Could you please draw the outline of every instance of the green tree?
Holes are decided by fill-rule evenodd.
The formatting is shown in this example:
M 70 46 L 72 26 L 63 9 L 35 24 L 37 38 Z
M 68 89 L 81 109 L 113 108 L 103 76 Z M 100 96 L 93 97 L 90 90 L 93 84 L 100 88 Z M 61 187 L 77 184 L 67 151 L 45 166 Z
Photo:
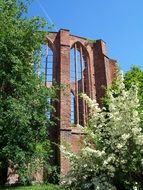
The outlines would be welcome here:
M 124 78 L 126 80 L 124 80 L 126 88 L 128 89 L 130 88 L 132 84 L 134 84 L 138 86 L 138 96 L 140 103 L 139 112 L 141 119 L 142 123 L 141 121 L 142 128 L 143 126 L 143 72 L 139 67 L 135 66 L 133 66 L 130 70 L 126 72 Z
M 43 43 L 45 34 L 43 30 L 45 23 L 44 21 L 37 17 L 28 20 L 25 16 L 26 7 L 22 0 L 0 0 L 0 184 L 4 185 L 6 181 L 8 164 L 10 164 L 15 167 L 20 176 L 20 180 L 24 182 L 31 176 L 31 172 L 29 168 L 29 163 L 38 158 L 43 158 L 44 154 L 49 154 L 50 150 L 49 142 L 47 139 L 47 130 L 51 123 L 46 114 L 51 108 L 48 102 L 48 98 L 53 96 L 54 92 L 53 88 L 47 89 L 42 82 L 34 72 L 34 64 L 37 65 L 37 55 L 39 55 L 39 51 L 42 43 Z M 48 159 L 50 155 L 46 155 Z
M 84 128 L 86 134 L 83 145 L 83 147 L 79 153 L 80 154 L 74 155 L 65 151 L 65 155 L 71 159 L 71 170 L 68 177 L 62 182 L 66 184 L 68 189 L 87 190 L 108 190 L 106 189 L 115 190 L 139 190 L 143 189 L 142 175 L 143 167 L 143 133 L 142 129 L 140 125 L 140 119 L 138 111 L 139 106 L 139 100 L 137 94 L 138 91 L 136 86 L 132 86 L 129 90 L 126 89 L 124 84 L 122 75 L 118 75 L 116 82 L 116 89 L 108 91 L 108 107 L 99 108 L 99 107 L 95 100 L 91 100 L 88 96 L 84 95 L 83 96 L 88 105 L 90 110 L 89 117 L 89 121 L 87 127 Z
M 132 85 L 136 85 L 138 88 L 138 96 L 140 104 L 140 105 L 138 109 L 141 121 L 141 123 L 140 123 L 143 128 L 143 72 L 139 67 L 135 66 L 134 65 L 131 69 L 124 74 L 124 81 L 125 87 L 128 91 L 130 89 Z M 118 88 L 119 84 L 117 83 L 120 82 L 116 80 L 116 77 L 115 79 L 110 87 L 106 89 L 106 94 L 104 98 L 103 96 L 103 104 L 107 109 L 108 107 L 109 102 L 108 95 L 107 96 L 108 92 L 108 91 L 112 90 L 113 92 L 113 96 L 115 97 L 121 94 L 120 93 L 120 92 Z M 119 73 L 119 70 L 118 71 Z

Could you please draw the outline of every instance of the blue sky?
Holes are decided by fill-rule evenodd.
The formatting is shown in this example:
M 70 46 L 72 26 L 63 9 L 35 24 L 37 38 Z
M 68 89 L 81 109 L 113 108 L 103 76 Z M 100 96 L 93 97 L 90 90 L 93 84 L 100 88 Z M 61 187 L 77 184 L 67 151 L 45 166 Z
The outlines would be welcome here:
M 69 29 L 72 34 L 82 36 L 91 39 L 103 39 L 107 43 L 108 55 L 110 57 L 117 60 L 120 66 L 121 70 L 125 71 L 129 70 L 132 65 L 139 65 L 143 70 L 143 0 L 33 0 L 33 2 L 29 8 L 29 16 L 35 16 L 37 15 L 43 17 L 50 22 L 53 22 L 55 25 L 55 29 L 59 30 L 60 28 L 64 28 Z

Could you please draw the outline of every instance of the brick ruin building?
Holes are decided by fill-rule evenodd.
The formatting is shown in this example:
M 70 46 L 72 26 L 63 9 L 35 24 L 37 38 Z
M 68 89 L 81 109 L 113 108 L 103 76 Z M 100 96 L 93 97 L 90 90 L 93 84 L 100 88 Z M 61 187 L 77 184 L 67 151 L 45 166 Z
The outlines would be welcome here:
M 115 74 L 116 66 L 116 60 L 111 59 L 107 56 L 106 45 L 104 41 L 100 40 L 93 41 L 82 37 L 72 35 L 69 30 L 62 29 L 58 32 L 51 32 L 47 34 L 46 39 L 46 43 L 47 43 L 44 47 L 46 51 L 46 55 L 42 61 L 42 65 L 43 71 L 45 75 L 45 85 L 50 86 L 54 80 L 59 84 L 65 85 L 65 89 L 60 91 L 58 95 L 59 101 L 54 104 L 56 110 L 55 114 L 58 119 L 56 123 L 56 127 L 51 130 L 51 134 L 52 138 L 57 144 L 61 144 L 63 141 L 71 145 L 72 152 L 77 152 L 80 147 L 80 140 L 83 135 L 81 129 L 75 125 L 78 124 L 84 126 L 88 113 L 87 107 L 84 101 L 80 98 L 78 94 L 82 92 L 86 94 L 93 99 L 96 99 L 100 106 L 101 104 L 101 99 L 104 94 L 104 90 L 103 86 L 106 87 L 111 84 L 112 81 Z M 60 168 L 62 174 L 66 174 L 69 168 L 69 164 L 67 160 L 63 156 L 61 152 L 54 146 L 54 155 L 53 162 L 58 164 Z

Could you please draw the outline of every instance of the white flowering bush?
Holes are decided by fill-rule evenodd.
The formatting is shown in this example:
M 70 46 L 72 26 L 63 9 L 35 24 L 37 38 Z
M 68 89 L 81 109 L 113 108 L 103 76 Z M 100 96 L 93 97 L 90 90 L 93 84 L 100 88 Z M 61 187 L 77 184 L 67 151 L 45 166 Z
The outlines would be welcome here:
M 116 91 L 110 90 L 108 93 L 108 104 L 107 108 L 100 108 L 95 100 L 91 100 L 87 95 L 83 94 L 82 96 L 88 105 L 90 111 L 89 116 L 89 120 L 87 125 L 84 129 L 86 133 L 84 141 L 84 145 L 79 154 L 75 155 L 68 153 L 68 157 L 70 158 L 71 162 L 71 170 L 66 178 L 63 182 L 65 186 L 69 189 L 82 190 L 119 190 L 139 190 L 143 189 L 143 133 L 142 129 L 140 125 L 140 120 L 138 112 L 139 102 L 137 95 L 137 87 L 133 86 L 128 90 L 125 89 L 123 78 L 121 74 L 118 75 L 116 84 L 118 88 L 117 87 Z

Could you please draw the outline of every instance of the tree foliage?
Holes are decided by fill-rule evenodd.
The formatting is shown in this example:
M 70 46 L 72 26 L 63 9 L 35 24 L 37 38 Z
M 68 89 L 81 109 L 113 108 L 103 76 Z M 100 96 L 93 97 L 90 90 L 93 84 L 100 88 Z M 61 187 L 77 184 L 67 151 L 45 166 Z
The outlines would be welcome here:
M 126 72 L 124 77 L 125 79 L 125 85 L 128 90 L 133 84 L 137 85 L 138 89 L 138 96 L 140 103 L 139 112 L 141 119 L 142 123 L 141 121 L 142 128 L 143 126 L 143 72 L 139 67 L 135 66 L 133 66 L 130 70 Z
M 53 96 L 54 92 L 53 88 L 49 89 L 45 88 L 42 82 L 34 72 L 33 65 L 38 64 L 35 55 L 39 55 L 40 46 L 43 42 L 45 33 L 41 30 L 44 26 L 44 21 L 37 17 L 28 20 L 24 15 L 26 10 L 25 1 L 9 0 L 0 0 L 0 169 L 0 182 L 1 184 L 5 183 L 7 170 L 9 163 L 13 165 L 19 173 L 22 181 L 26 181 L 25 171 L 28 172 L 27 167 L 30 162 L 39 156 L 42 157 L 50 150 L 49 142 L 47 139 L 47 129 L 51 124 L 46 114 L 51 110 L 51 106 L 49 105 L 48 98 Z M 31 171 L 29 171 L 29 176 L 31 176 Z M 46 155 L 47 159 L 50 156 Z
M 140 125 L 140 118 L 138 110 L 140 105 L 139 100 L 137 94 L 138 90 L 136 86 L 132 86 L 129 90 L 126 90 L 123 80 L 122 75 L 119 75 L 116 82 L 116 89 L 108 91 L 108 107 L 99 108 L 99 107 L 95 100 L 91 100 L 88 96 L 84 95 L 83 96 L 88 105 L 90 110 L 89 121 L 87 126 L 85 129 L 86 135 L 84 140 L 83 147 L 80 152 L 76 155 L 65 151 L 65 155 L 71 159 L 71 170 L 68 177 L 63 182 L 68 189 L 87 190 L 108 190 L 106 189 L 115 190 L 141 190 L 143 187 L 142 176 L 143 178 L 143 133 L 142 129 Z

